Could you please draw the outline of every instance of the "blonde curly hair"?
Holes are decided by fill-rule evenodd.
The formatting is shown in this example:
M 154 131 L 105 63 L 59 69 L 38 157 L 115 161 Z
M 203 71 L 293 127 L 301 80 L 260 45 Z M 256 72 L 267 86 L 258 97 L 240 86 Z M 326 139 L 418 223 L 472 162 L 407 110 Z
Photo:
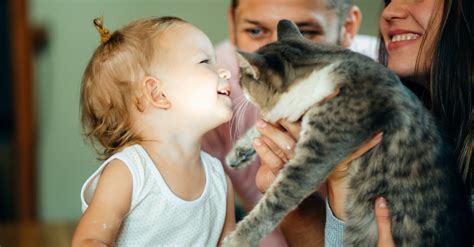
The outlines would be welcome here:
M 137 135 L 133 132 L 131 127 L 130 110 L 134 107 L 140 111 L 144 110 L 140 101 L 141 96 L 137 88 L 141 80 L 151 72 L 151 65 L 157 53 L 156 47 L 152 43 L 158 35 L 169 27 L 177 23 L 187 23 L 178 17 L 163 17 L 158 18 L 143 19 L 133 22 L 111 34 L 102 24 L 102 19 L 95 19 L 94 23 L 101 36 L 101 45 L 96 49 L 85 70 L 82 81 L 80 101 L 82 123 L 85 137 L 90 139 L 99 155 L 99 159 L 105 159 L 125 147 L 140 141 Z M 102 147 L 96 147 L 98 143 Z

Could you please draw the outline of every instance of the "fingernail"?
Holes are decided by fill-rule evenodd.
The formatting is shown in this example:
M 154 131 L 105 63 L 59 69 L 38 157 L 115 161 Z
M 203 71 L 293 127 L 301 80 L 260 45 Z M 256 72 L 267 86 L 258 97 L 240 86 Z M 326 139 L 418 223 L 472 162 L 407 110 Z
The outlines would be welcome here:
M 383 132 L 381 132 L 377 133 L 374 137 L 374 140 L 379 141 L 381 140 L 383 136 Z
M 382 208 L 387 208 L 387 205 L 386 201 L 383 197 L 379 197 L 376 201 L 376 203 L 377 207 Z
M 261 128 L 265 128 L 267 124 L 266 122 L 262 120 L 258 120 L 256 124 L 257 127 Z
M 253 143 L 254 141 L 254 145 L 259 146 L 263 145 L 262 144 L 261 140 L 259 138 L 255 138 L 257 139 L 254 139 Z

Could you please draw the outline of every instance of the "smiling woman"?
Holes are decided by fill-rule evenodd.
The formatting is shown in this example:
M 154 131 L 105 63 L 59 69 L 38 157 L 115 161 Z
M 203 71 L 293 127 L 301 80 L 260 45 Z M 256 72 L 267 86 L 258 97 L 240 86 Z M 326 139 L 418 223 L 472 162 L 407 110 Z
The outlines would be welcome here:
M 474 116 L 472 111 L 473 99 L 473 84 L 474 32 L 474 5 L 472 1 L 454 0 L 425 0 L 421 1 L 385 0 L 385 7 L 380 20 L 380 28 L 384 42 L 381 43 L 380 56 L 381 62 L 386 65 L 404 79 L 407 86 L 411 88 L 424 100 L 426 105 L 437 118 L 455 149 L 459 162 L 461 173 L 464 179 L 468 193 L 473 183 L 473 161 L 472 157 L 474 144 Z
M 437 33 L 437 29 L 440 25 L 441 17 L 441 9 L 435 5 L 435 0 L 426 0 L 424 1 L 413 1 L 409 2 L 401 1 L 385 1 L 388 3 L 383 12 L 380 21 L 380 26 L 385 46 L 389 54 L 387 62 L 389 67 L 400 76 L 408 79 L 411 78 L 426 84 L 428 79 L 427 75 L 431 65 L 429 56 L 435 42 Z M 417 63 L 421 66 L 419 71 L 416 71 Z

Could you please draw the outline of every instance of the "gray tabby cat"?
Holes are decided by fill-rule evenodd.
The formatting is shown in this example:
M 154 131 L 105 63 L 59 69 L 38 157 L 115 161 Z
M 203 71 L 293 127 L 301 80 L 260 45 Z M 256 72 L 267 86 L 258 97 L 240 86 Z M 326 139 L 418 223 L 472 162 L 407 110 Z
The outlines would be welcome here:
M 303 38 L 292 22 L 284 20 L 278 23 L 278 41 L 260 48 L 256 53 L 241 53 L 240 60 L 242 87 L 247 98 L 259 107 L 265 119 L 274 123 L 283 118 L 293 122 L 302 119 L 300 136 L 295 149 L 295 155 L 281 171 L 262 199 L 223 242 L 223 246 L 256 246 L 259 240 L 277 226 L 284 216 L 315 190 L 328 176 L 336 165 L 379 130 L 383 131 L 383 139 L 380 144 L 352 163 L 349 169 L 349 185 L 345 207 L 347 218 L 344 240 L 346 246 L 376 246 L 377 233 L 374 215 L 374 197 L 385 196 L 390 206 L 393 239 L 398 246 L 469 246 L 471 232 L 469 224 L 470 214 L 461 179 L 457 172 L 457 164 L 444 142 L 433 118 L 414 94 L 402 85 L 397 76 L 383 66 L 362 55 L 337 47 L 316 44 Z M 260 134 L 253 127 L 235 145 L 227 158 L 227 164 L 234 168 L 250 164 L 255 155 L 251 141 Z M 326 97 L 338 90 L 338 95 L 327 101 Z

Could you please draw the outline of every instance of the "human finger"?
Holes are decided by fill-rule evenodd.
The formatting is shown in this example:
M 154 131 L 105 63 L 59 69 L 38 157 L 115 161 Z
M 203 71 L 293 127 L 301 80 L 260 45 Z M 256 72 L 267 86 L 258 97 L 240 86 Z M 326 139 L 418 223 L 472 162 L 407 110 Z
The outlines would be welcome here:
M 377 246 L 380 247 L 394 247 L 395 245 L 392 235 L 391 230 L 391 218 L 389 209 L 387 201 L 382 197 L 378 197 L 375 201 L 375 213 L 378 233 L 378 237 Z
M 289 122 L 288 121 L 283 119 L 278 122 L 292 137 L 293 139 L 297 141 L 299 139 L 299 135 L 301 130 L 301 122 L 295 122 L 297 123 Z
M 273 174 L 277 175 L 279 171 L 284 164 L 285 162 L 271 150 L 267 144 L 260 139 L 262 138 L 258 138 L 254 139 L 253 144 L 255 150 L 257 154 L 260 159 L 261 167 L 266 166 L 268 170 L 272 172 Z
M 261 161 L 261 164 L 256 174 L 256 185 L 259 191 L 263 193 L 268 189 L 273 182 L 277 175 L 272 172 L 269 168 L 268 164 L 265 164 L 265 162 Z
M 339 163 L 334 169 L 329 176 L 328 179 L 334 182 L 335 181 L 343 179 L 346 175 L 352 161 L 358 158 L 378 144 L 382 140 L 383 134 L 382 132 L 377 132 L 373 137 L 365 142 L 355 151 L 350 155 L 340 162 Z
M 289 162 L 287 161 L 291 159 L 294 157 L 294 153 L 293 150 L 287 150 L 287 152 L 285 152 L 274 142 L 269 138 L 265 136 L 261 136 L 261 140 L 265 143 L 272 152 L 280 158 L 283 162 L 284 163 Z
M 365 142 L 354 152 L 348 157 L 341 162 L 340 163 L 340 164 L 349 163 L 353 160 L 357 159 L 358 158 L 374 147 L 379 143 L 381 142 L 383 136 L 383 132 L 377 132 L 373 137 Z
M 292 158 L 294 154 L 294 147 L 296 142 L 289 133 L 283 131 L 277 127 L 270 124 L 260 119 L 257 123 L 257 130 L 264 136 L 270 139 L 275 145 L 270 148 L 276 153 L 283 152 L 288 160 Z

